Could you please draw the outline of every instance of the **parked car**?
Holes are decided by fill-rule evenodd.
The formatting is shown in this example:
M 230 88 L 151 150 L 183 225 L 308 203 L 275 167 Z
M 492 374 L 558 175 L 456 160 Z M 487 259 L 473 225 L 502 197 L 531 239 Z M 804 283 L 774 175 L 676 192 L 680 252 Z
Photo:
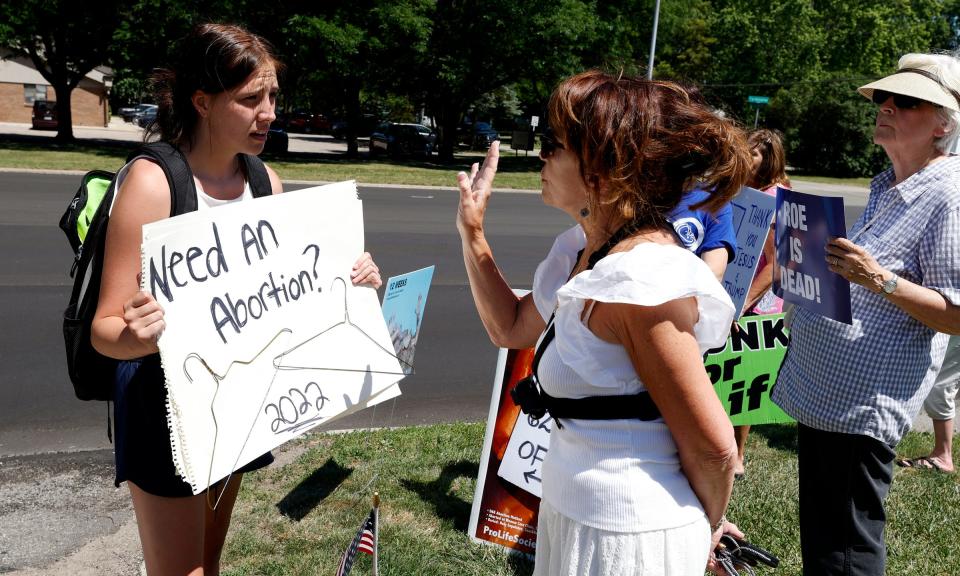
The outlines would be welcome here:
M 157 106 L 153 104 L 140 103 L 132 107 L 121 108 L 118 112 L 125 122 L 136 123 L 138 117 L 148 110 L 157 108 Z
M 317 114 L 306 112 L 296 112 L 289 115 L 284 118 L 284 127 L 288 132 L 311 133 L 325 133 L 330 131 L 331 125 L 329 120 L 322 114 Z
M 371 133 L 378 126 L 379 120 L 372 114 L 362 114 L 356 133 L 358 137 L 363 137 Z M 331 135 L 337 139 L 345 139 L 348 127 L 348 121 L 346 119 L 335 121 L 331 124 L 330 131 Z
M 374 156 L 382 152 L 395 156 L 415 154 L 429 156 L 435 148 L 436 136 L 428 127 L 420 124 L 398 123 L 389 122 L 380 125 L 370 134 L 369 143 L 370 156 Z
M 499 134 L 489 123 L 483 122 L 478 122 L 465 126 L 461 129 L 461 134 L 460 139 L 461 143 L 468 145 L 471 149 L 479 149 L 483 150 L 487 149 L 492 142 L 499 139 Z
M 154 105 L 150 105 L 151 107 L 144 110 L 135 117 L 135 121 L 138 126 L 142 127 L 146 127 L 156 119 L 158 107 Z
M 268 153 L 283 154 L 287 153 L 289 148 L 289 138 L 287 132 L 275 123 L 270 126 L 268 131 L 264 151 Z
M 57 129 L 58 125 L 56 105 L 56 101 L 40 100 L 33 101 L 32 116 L 32 129 Z

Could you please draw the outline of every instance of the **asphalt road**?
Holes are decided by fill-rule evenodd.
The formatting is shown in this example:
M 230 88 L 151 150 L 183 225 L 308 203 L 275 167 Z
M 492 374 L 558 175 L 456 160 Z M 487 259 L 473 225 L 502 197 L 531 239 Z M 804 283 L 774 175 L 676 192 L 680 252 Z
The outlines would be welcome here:
M 56 222 L 78 183 L 75 175 L 27 174 L 0 172 L 0 197 L 4 207 L 0 217 L 0 326 L 6 327 L 0 334 L 0 456 L 107 448 L 105 403 L 76 401 L 66 373 L 60 325 L 62 310 L 69 296 L 72 253 Z M 441 421 L 482 419 L 486 416 L 497 352 L 486 337 L 469 295 L 454 220 L 457 195 L 451 190 L 362 188 L 367 246 L 386 275 L 397 274 L 436 264 L 436 268 L 417 349 L 416 373 L 400 383 L 404 394 L 396 403 L 335 423 L 336 427 L 395 426 Z M 489 211 L 489 234 L 506 277 L 516 286 L 530 288 L 534 267 L 551 245 L 553 237 L 569 224 L 565 214 L 543 207 L 536 193 L 499 193 Z
M 79 182 L 75 175 L 4 172 L 0 174 L 0 247 L 0 327 L 0 410 L 0 457 L 5 456 L 108 448 L 105 404 L 76 400 L 66 375 L 60 318 L 69 295 L 72 252 L 56 223 Z M 364 208 L 367 247 L 387 276 L 436 264 L 436 268 L 417 349 L 416 373 L 402 381 L 403 397 L 374 414 L 362 413 L 333 424 L 337 427 L 395 426 L 457 420 L 478 420 L 486 417 L 497 351 L 487 338 L 471 301 L 454 222 L 457 196 L 454 190 L 376 187 L 360 187 Z M 487 216 L 489 238 L 502 271 L 513 287 L 530 288 L 534 267 L 548 250 L 555 235 L 571 224 L 565 214 L 543 206 L 537 193 L 503 193 L 496 193 Z M 862 210 L 864 193 L 849 189 L 820 191 L 847 193 L 848 227 Z M 303 188 L 306 184 L 289 184 L 288 189 Z
M 77 401 L 67 378 L 60 326 L 71 283 L 68 273 L 73 255 L 56 223 L 79 182 L 77 175 L 0 172 L 0 334 L 0 572 L 16 570 L 15 575 L 137 573 L 140 559 L 136 528 L 126 491 L 112 487 L 112 454 L 106 436 L 106 403 Z M 486 418 L 497 352 L 487 338 L 471 301 L 454 222 L 457 198 L 454 190 L 361 186 L 367 247 L 387 276 L 436 265 L 417 349 L 416 373 L 400 383 L 404 394 L 395 401 L 336 422 L 335 428 L 395 426 Z M 538 193 L 497 192 L 488 211 L 488 236 L 504 275 L 515 288 L 530 288 L 534 267 L 547 252 L 555 235 L 571 224 L 565 214 L 542 206 Z M 848 227 L 863 209 L 865 191 L 795 182 L 799 190 L 846 196 Z M 307 185 L 287 184 L 290 191 Z

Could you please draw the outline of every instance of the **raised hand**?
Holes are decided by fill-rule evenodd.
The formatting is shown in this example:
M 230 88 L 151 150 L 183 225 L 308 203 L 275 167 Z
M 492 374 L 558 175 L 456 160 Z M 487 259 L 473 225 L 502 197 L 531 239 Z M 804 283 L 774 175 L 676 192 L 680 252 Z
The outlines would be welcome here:
M 463 234 L 482 231 L 485 211 L 491 193 L 492 185 L 497 170 L 499 158 L 499 141 L 494 141 L 488 149 L 482 168 L 475 162 L 471 167 L 470 175 L 464 172 L 458 173 L 457 177 L 460 194 L 460 200 L 457 217 L 457 228 Z

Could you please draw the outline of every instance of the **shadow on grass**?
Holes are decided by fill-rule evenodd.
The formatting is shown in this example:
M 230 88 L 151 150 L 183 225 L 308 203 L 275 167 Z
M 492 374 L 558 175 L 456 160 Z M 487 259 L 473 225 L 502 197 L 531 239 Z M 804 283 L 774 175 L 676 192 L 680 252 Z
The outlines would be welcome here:
M 444 162 L 434 157 L 427 159 L 414 156 L 410 157 L 392 158 L 380 156 L 371 159 L 366 152 L 361 152 L 359 156 L 351 158 L 342 153 L 289 152 L 284 154 L 268 153 L 262 154 L 263 158 L 276 162 L 282 162 L 293 165 L 312 164 L 343 164 L 372 163 L 410 167 L 447 173 L 453 168 L 467 169 L 472 163 L 482 162 L 483 157 L 479 155 L 455 155 L 452 162 Z M 498 173 L 524 173 L 539 172 L 543 163 L 535 156 L 524 157 L 520 156 L 501 156 L 498 163 Z
M 483 161 L 483 156 L 479 154 L 455 154 L 452 162 L 441 161 L 435 156 L 426 159 L 416 156 L 396 158 L 388 158 L 381 156 L 372 159 L 366 151 L 361 151 L 357 157 L 349 157 L 343 152 L 309 152 L 265 153 L 260 156 L 271 162 L 282 162 L 294 165 L 343 164 L 372 163 L 410 167 L 447 173 L 453 168 L 466 169 L 473 163 Z M 63 143 L 46 136 L 36 135 L 6 134 L 0 136 L 0 148 L 31 152 L 56 151 L 79 152 L 109 157 L 127 154 L 141 144 L 140 142 L 108 139 L 88 139 L 78 138 L 69 143 Z M 524 156 L 502 155 L 498 164 L 498 173 L 525 173 L 538 172 L 543 164 L 536 155 Z
M 471 507 L 471 503 L 449 493 L 453 483 L 459 477 L 476 478 L 479 470 L 479 465 L 475 462 L 462 460 L 455 462 L 450 462 L 442 469 L 439 478 L 430 482 L 422 482 L 404 479 L 400 481 L 404 488 L 416 493 L 422 500 L 432 505 L 437 516 L 442 519 L 452 521 L 455 529 L 459 531 L 466 531 L 468 526 Z
M 276 506 L 282 515 L 299 522 L 352 474 L 353 469 L 345 468 L 332 459 L 328 459 L 323 466 L 316 470 L 286 495 Z
M 793 424 L 768 424 L 752 426 L 750 432 L 758 435 L 766 439 L 769 447 L 780 450 L 796 453 L 798 448 L 797 435 L 797 427 Z
M 529 576 L 533 573 L 534 565 L 533 559 L 518 553 L 512 553 L 508 559 L 508 565 L 516 576 Z
M 72 142 L 61 142 L 49 137 L 37 135 L 19 135 L 9 134 L 0 136 L 0 147 L 12 150 L 47 152 L 48 151 L 80 152 L 84 153 L 111 157 L 121 154 L 127 154 L 141 143 L 138 142 L 108 139 L 76 139 Z

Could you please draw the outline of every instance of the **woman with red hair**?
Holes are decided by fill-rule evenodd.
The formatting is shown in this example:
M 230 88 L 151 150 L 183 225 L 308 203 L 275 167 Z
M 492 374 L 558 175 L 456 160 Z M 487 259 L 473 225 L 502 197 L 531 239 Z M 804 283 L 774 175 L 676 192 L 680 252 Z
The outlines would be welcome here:
M 517 299 L 500 273 L 484 234 L 484 216 L 497 166 L 498 144 L 489 149 L 484 166 L 458 176 L 461 195 L 457 223 L 475 305 L 494 345 L 521 349 L 537 344 L 533 377 L 517 388 L 515 397 L 527 412 L 548 411 L 553 420 L 550 449 L 544 463 L 535 575 L 695 574 L 714 567 L 711 553 L 724 530 L 739 533 L 723 516 L 731 494 L 736 453 L 732 427 L 703 367 L 702 353 L 725 342 L 734 313 L 732 302 L 706 264 L 680 245 L 667 217 L 683 196 L 696 185 L 713 192 L 697 207 L 714 211 L 730 200 L 748 178 L 750 162 L 745 134 L 730 121 L 718 117 L 678 85 L 589 71 L 564 80 L 554 91 L 548 107 L 552 135 L 542 143 L 542 194 L 544 202 L 567 213 L 577 224 L 561 235 L 536 271 L 532 294 Z

